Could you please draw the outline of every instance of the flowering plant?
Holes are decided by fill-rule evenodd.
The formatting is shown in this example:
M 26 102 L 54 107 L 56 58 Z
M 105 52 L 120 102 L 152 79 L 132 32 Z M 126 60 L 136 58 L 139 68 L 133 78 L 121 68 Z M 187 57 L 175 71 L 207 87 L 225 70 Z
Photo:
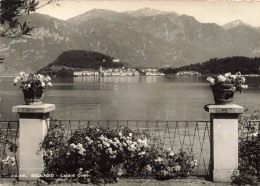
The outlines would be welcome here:
M 234 75 L 233 75 L 229 72 L 230 73 L 225 73 L 223 77 L 223 75 L 219 75 L 218 74 L 217 79 L 211 78 L 213 77 L 209 77 L 206 79 L 210 82 L 210 86 L 213 87 L 220 87 L 222 86 L 231 84 L 235 86 L 233 87 L 235 91 L 240 91 L 248 88 L 248 85 L 244 84 L 246 80 L 245 77 L 242 76 L 240 72 L 238 72 Z
M 45 76 L 40 74 L 28 74 L 24 72 L 20 72 L 18 76 L 14 79 L 14 84 L 12 85 L 16 86 L 16 85 L 24 90 L 34 90 L 32 91 L 42 90 L 47 86 L 52 86 L 51 79 L 49 76 Z
M 8 139 L 6 134 L 5 134 L 1 128 L 0 129 L 0 170 L 3 171 L 5 169 L 9 169 L 14 166 L 16 165 L 16 159 L 14 157 L 7 155 L 7 151 L 9 155 L 10 154 L 12 153 L 15 154 L 17 151 L 18 146 L 13 142 L 9 139 Z M 7 149 L 8 147 L 8 151 Z
M 160 154 L 159 152 L 159 157 L 155 158 L 152 163 L 153 171 L 157 178 L 160 179 L 166 179 L 178 176 L 182 177 L 186 177 L 190 175 L 195 167 L 197 166 L 197 161 L 191 153 L 189 154 L 185 151 L 184 150 L 180 150 L 180 152 L 175 154 L 172 150 L 171 148 L 170 148 L 166 150 L 164 149 Z
M 147 174 L 156 175 L 157 178 L 168 179 L 172 177 L 189 175 L 197 165 L 197 162 L 192 154 L 182 151 L 178 153 L 174 153 L 171 149 L 165 150 L 161 143 L 154 141 L 145 131 L 141 132 L 132 130 L 127 127 L 114 128 L 113 130 L 99 126 L 95 127 L 90 125 L 81 127 L 74 131 L 68 139 L 64 127 L 54 121 L 51 124 L 48 132 L 40 146 L 44 151 L 44 156 L 45 168 L 44 173 L 51 174 L 56 178 L 67 178 L 82 183 L 90 183 L 99 184 L 117 182 L 123 173 L 129 176 L 147 176 Z

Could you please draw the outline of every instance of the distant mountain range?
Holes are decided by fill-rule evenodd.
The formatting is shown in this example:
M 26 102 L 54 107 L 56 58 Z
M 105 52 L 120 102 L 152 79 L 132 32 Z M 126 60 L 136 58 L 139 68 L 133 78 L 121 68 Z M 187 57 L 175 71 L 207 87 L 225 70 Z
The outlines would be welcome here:
M 193 17 L 185 15 L 179 15 L 173 12 L 163 12 L 146 8 L 136 11 L 120 12 L 99 9 L 95 9 L 65 21 L 54 18 L 46 15 L 36 14 L 32 14 L 24 17 L 29 21 L 31 26 L 35 27 L 32 36 L 21 37 L 14 39 L 0 38 L 0 57 L 5 58 L 4 63 L 0 65 L 0 74 L 11 74 L 22 70 L 27 72 L 36 71 L 55 61 L 64 51 L 73 50 L 84 50 L 100 52 L 106 55 L 116 58 L 133 66 L 144 67 L 176 67 L 209 60 L 211 58 L 219 58 L 233 56 L 260 57 L 260 28 L 252 27 L 239 21 L 235 21 L 222 27 L 212 23 L 200 23 Z

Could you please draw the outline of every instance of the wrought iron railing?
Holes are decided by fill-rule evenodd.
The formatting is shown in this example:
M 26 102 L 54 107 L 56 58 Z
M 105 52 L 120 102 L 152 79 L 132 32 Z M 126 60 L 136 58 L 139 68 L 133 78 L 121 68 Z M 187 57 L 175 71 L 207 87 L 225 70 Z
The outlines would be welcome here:
M 65 127 L 65 134 L 67 138 L 78 128 L 87 125 L 96 126 L 100 126 L 112 129 L 122 127 L 128 127 L 133 130 L 138 131 L 145 131 L 153 140 L 159 139 L 161 140 L 165 148 L 171 148 L 174 152 L 178 152 L 180 150 L 186 150 L 192 152 L 195 156 L 198 162 L 198 166 L 194 171 L 194 175 L 209 175 L 210 157 L 210 134 L 209 121 L 152 121 L 130 120 L 98 120 L 100 121 L 94 120 L 56 120 L 60 124 Z
M 209 175 L 210 159 L 210 121 L 151 121 L 129 120 L 80 120 L 51 120 L 59 123 L 64 126 L 67 138 L 78 128 L 87 125 L 106 127 L 112 129 L 116 127 L 128 127 L 133 130 L 149 132 L 147 133 L 155 139 L 157 138 L 161 139 L 165 147 L 166 148 L 171 147 L 175 153 L 180 149 L 187 150 L 194 154 L 198 161 L 198 166 L 194 171 L 194 175 Z M 19 155 L 19 121 L 0 121 L 0 161 L 1 169 L 0 175 L 2 176 L 18 175 Z M 248 140 L 252 133 L 250 126 L 254 126 L 256 131 L 260 132 L 260 120 L 251 120 L 246 122 L 246 124 L 239 128 L 239 136 L 248 136 Z M 2 161 L 8 156 L 15 158 L 15 165 L 5 164 Z M 6 142 L 10 142 L 13 148 L 18 146 L 18 150 L 13 152 L 9 150 L 10 145 Z
M 0 157 L 1 163 L 0 161 L 1 173 L 1 177 L 5 177 L 5 176 L 9 177 L 13 175 L 14 176 L 18 174 L 19 156 L 19 147 L 18 149 L 19 143 L 19 121 L 0 121 Z M 14 159 L 14 161 L 11 160 Z

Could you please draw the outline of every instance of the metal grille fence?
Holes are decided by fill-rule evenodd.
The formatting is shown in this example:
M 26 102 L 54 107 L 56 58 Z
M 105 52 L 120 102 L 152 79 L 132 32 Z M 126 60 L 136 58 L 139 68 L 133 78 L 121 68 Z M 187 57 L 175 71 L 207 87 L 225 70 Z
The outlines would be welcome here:
M 91 120 L 52 120 L 52 122 L 57 122 L 65 127 L 65 134 L 68 139 L 74 131 L 79 128 L 87 125 L 96 126 L 100 126 L 112 129 L 122 127 L 128 127 L 133 130 L 141 132 L 141 131 L 145 131 L 154 139 L 161 139 L 165 148 L 172 148 L 173 152 L 178 152 L 178 149 L 187 150 L 193 153 L 198 161 L 198 165 L 194 171 L 194 175 L 209 175 L 210 159 L 210 121 L 157 121 L 123 120 L 118 121 L 116 120 L 103 121 Z M 18 173 L 19 158 L 19 121 L 0 121 L 0 161 L 1 168 L 0 173 L 1 177 L 19 174 Z M 250 120 L 240 127 L 239 128 L 239 136 L 245 136 L 249 139 L 252 133 L 252 129 L 248 126 L 253 126 L 255 131 L 259 133 L 260 131 L 260 120 Z M 4 164 L 2 160 L 6 159 L 7 156 L 14 157 L 16 165 L 12 166 L 7 164 Z M 15 152 L 10 152 L 10 144 L 12 144 L 12 148 L 18 145 L 18 150 Z
M 198 162 L 198 166 L 194 171 L 194 175 L 209 175 L 210 155 L 210 127 L 209 129 L 210 121 L 151 121 L 129 120 L 125 120 L 115 121 L 111 120 L 107 121 L 103 120 L 104 121 L 88 120 L 83 121 L 73 120 L 57 120 L 58 123 L 65 127 L 65 131 L 67 138 L 78 128 L 88 125 L 95 126 L 100 126 L 105 127 L 111 129 L 123 127 L 127 127 L 135 131 L 139 132 L 143 131 L 151 137 L 152 141 L 157 139 L 161 140 L 165 148 L 171 148 L 174 152 L 178 152 L 180 150 L 186 150 L 193 153 Z
M 19 143 L 19 121 L 0 121 L 0 157 L 1 163 L 0 161 L 1 173 L 1 177 L 6 177 L 15 176 L 18 174 L 19 156 L 19 147 L 18 149 Z M 16 163 L 12 165 L 10 162 L 11 162 L 11 158 L 14 158 L 15 162 Z

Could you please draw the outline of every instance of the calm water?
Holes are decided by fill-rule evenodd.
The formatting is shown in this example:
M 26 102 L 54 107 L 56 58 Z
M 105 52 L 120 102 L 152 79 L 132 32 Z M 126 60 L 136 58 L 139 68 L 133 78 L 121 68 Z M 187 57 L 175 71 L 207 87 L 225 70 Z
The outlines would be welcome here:
M 94 120 L 209 120 L 209 115 L 204 110 L 204 105 L 214 102 L 212 93 L 205 77 L 78 77 L 74 78 L 59 78 L 53 79 L 53 87 L 48 87 L 45 92 L 44 103 L 52 103 L 56 105 L 56 110 L 52 113 L 52 117 L 57 119 Z M 17 113 L 12 113 L 12 107 L 20 104 L 24 104 L 22 91 L 12 85 L 13 78 L 1 78 L 1 103 L 0 112 L 1 116 L 0 120 L 18 120 Z M 247 78 L 248 90 L 242 93 L 236 92 L 234 102 L 249 109 L 248 113 L 252 113 L 255 110 L 260 109 L 260 78 Z

